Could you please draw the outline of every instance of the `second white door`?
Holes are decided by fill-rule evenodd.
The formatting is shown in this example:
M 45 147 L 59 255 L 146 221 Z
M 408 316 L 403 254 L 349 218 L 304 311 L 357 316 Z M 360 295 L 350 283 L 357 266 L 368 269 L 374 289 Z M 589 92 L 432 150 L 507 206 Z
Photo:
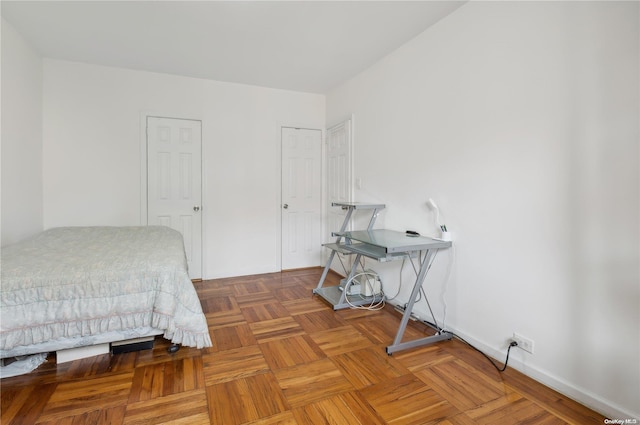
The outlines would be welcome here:
M 283 127 L 281 136 L 282 150 L 282 176 L 281 180 L 282 202 L 282 265 L 282 269 L 291 269 L 317 266 L 321 264 L 322 242 L 321 232 L 322 208 L 321 202 L 322 186 L 322 175 L 321 164 L 322 151 L 321 130 L 290 128 Z
M 347 120 L 327 129 L 327 174 L 326 178 L 327 182 L 327 204 L 349 202 L 353 200 L 352 189 L 352 175 L 351 120 Z M 341 228 L 347 212 L 337 207 L 329 207 L 327 214 L 327 234 L 325 234 L 325 241 L 332 242 L 337 238 L 331 236 L 331 232 L 335 231 Z M 346 272 L 336 267 L 338 263 L 334 261 L 332 267 L 339 273 Z M 352 230 L 348 228 L 345 230 Z
M 190 279 L 200 279 L 202 275 L 202 243 L 201 192 L 202 188 L 201 161 L 201 121 L 153 117 L 147 117 L 147 221 L 149 225 L 164 225 L 182 232 L 189 270 Z

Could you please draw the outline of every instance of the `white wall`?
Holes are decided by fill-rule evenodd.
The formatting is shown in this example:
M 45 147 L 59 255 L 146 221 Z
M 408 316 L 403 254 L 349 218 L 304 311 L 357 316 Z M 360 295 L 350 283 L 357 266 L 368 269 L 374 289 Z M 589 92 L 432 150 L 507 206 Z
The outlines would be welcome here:
M 510 365 L 612 417 L 640 417 L 640 388 L 639 165 L 639 6 L 638 2 L 471 2 L 347 83 L 331 91 L 327 97 L 327 123 L 355 113 L 355 177 L 362 180 L 362 190 L 356 191 L 356 201 L 386 202 L 387 208 L 377 223 L 393 230 L 415 229 L 426 235 L 437 235 L 433 214 L 425 203 L 431 197 L 439 204 L 456 247 L 439 255 L 425 286 L 439 315 L 446 311 L 446 325 L 501 360 L 514 330 L 536 341 L 533 356 L 514 349 Z M 367 264 L 381 272 L 386 293 L 396 293 L 400 265 Z M 410 287 L 404 284 L 397 302 L 406 303 Z M 405 265 L 404 282 L 412 278 L 411 268 Z M 426 305 L 421 302 L 417 313 L 426 317 Z
M 42 231 L 43 204 L 42 200 L 42 58 L 15 30 L 9 23 L 2 19 L 1 44 L 2 65 L 1 80 L 1 101 L 2 105 L 1 126 L 2 145 L 1 198 L 1 242 L 2 246 L 13 243 Z
M 163 115 L 201 119 L 203 123 L 203 160 L 204 168 L 203 217 L 205 254 L 204 259 L 204 278 L 272 272 L 280 269 L 277 247 L 279 242 L 279 125 L 301 124 L 323 129 L 325 120 L 325 96 L 183 77 L 44 59 L 44 228 L 71 225 L 136 225 L 141 223 L 141 114 L 147 112 Z

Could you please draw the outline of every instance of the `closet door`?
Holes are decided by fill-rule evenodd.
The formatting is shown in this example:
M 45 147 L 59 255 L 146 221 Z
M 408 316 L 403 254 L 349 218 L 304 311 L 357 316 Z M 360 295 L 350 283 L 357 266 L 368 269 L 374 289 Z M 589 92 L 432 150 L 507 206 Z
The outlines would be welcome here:
M 354 201 L 353 197 L 352 176 L 352 133 L 351 120 L 347 120 L 327 129 L 327 201 L 328 206 L 327 215 L 327 233 L 324 239 L 325 242 L 333 242 L 336 238 L 331 236 L 331 232 L 340 229 L 346 215 L 346 211 L 336 207 L 329 207 L 334 202 L 350 202 Z M 332 267 L 338 272 L 343 273 L 343 269 L 335 268 L 335 263 Z
M 282 150 L 282 172 L 281 177 L 282 211 L 281 233 L 282 245 L 282 262 L 281 266 L 282 270 L 318 266 L 321 262 L 322 242 L 321 232 L 322 224 L 322 169 L 322 143 L 320 130 L 283 127 L 281 136 Z
M 202 275 L 202 177 L 201 154 L 202 149 L 201 134 L 201 121 L 154 117 L 147 117 L 147 224 L 152 225 L 164 225 L 182 232 L 191 279 L 200 279 Z

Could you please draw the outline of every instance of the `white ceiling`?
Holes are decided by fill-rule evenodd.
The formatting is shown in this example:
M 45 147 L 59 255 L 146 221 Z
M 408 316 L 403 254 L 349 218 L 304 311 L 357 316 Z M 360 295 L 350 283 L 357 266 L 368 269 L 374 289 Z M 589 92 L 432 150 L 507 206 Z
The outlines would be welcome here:
M 2 16 L 45 57 L 88 63 L 308 92 L 323 93 L 365 69 L 461 6 L 465 1 L 48 1 L 10 1 L 2 0 Z

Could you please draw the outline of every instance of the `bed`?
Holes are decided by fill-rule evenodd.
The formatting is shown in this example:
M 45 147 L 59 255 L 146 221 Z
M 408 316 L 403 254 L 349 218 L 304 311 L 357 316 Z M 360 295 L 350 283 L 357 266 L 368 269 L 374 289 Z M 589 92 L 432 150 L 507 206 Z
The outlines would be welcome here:
M 139 337 L 160 334 L 175 344 L 199 348 L 212 346 L 207 323 L 194 287 L 189 277 L 182 237 L 179 232 L 163 226 L 141 226 L 137 227 L 73 227 L 53 228 L 22 242 L 2 248 L 0 316 L 0 359 L 8 358 Z

